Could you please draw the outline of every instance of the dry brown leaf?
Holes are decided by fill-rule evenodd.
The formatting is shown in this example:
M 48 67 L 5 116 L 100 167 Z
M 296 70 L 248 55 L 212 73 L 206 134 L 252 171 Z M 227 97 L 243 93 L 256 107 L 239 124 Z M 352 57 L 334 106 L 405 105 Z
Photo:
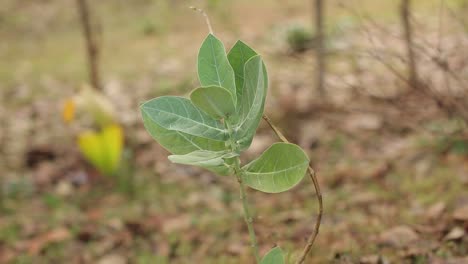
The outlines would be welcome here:
M 446 205 L 444 202 L 440 201 L 428 208 L 425 215 L 426 217 L 432 220 L 440 218 L 440 217 L 445 210 L 446 209 Z
M 167 234 L 177 231 L 181 231 L 187 229 L 191 226 L 192 222 L 192 219 L 190 215 L 184 215 L 176 217 L 164 221 L 163 226 L 163 232 Z
M 468 257 L 459 257 L 447 259 L 442 258 L 438 257 L 434 257 L 430 259 L 428 263 L 431 264 L 468 264 Z
M 460 207 L 455 210 L 453 214 L 453 218 L 456 220 L 461 221 L 468 222 L 468 205 L 466 205 L 461 207 Z
M 390 263 L 385 258 L 379 255 L 367 255 L 369 256 L 364 256 L 360 258 L 359 263 L 362 264 L 383 264 Z
M 466 233 L 464 229 L 459 227 L 454 227 L 444 238 L 445 241 L 457 240 L 463 238 L 463 237 Z
M 404 247 L 408 245 L 413 242 L 417 241 L 419 239 L 419 235 L 411 228 L 407 226 L 398 226 L 393 228 L 392 228 L 382 233 L 379 238 L 379 242 L 384 245 L 388 245 L 390 246 L 399 248 Z
M 52 243 L 61 242 L 70 238 L 71 234 L 69 230 L 65 228 L 62 227 L 48 232 L 41 235 L 29 241 L 27 250 L 30 255 L 36 255 L 49 244 Z
M 124 264 L 128 263 L 126 259 L 123 256 L 115 254 L 111 254 L 103 257 L 96 263 L 101 264 Z

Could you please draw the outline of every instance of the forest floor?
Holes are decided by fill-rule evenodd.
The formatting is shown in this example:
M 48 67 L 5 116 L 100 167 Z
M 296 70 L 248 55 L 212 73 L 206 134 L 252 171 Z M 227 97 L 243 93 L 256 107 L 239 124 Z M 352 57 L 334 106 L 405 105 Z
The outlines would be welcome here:
M 61 109 L 64 101 L 77 92 L 86 80 L 86 57 L 76 12 L 71 1 L 51 1 L 23 2 L 5 0 L 0 9 L 0 162 L 2 190 L 0 222 L 0 263 L 250 263 L 252 259 L 236 181 L 230 177 L 218 177 L 206 171 L 169 163 L 166 152 L 144 131 L 138 109 L 140 103 L 162 94 L 186 94 L 197 85 L 195 61 L 198 49 L 207 32 L 202 16 L 188 9 L 184 1 L 133 1 L 100 1 L 92 4 L 101 25 L 102 73 L 105 84 L 104 93 L 115 103 L 126 137 L 126 150 L 118 177 L 100 176 L 81 156 L 75 144 L 76 131 L 62 122 Z M 203 5 L 210 14 L 215 32 L 229 47 L 239 38 L 254 47 L 265 59 L 270 81 L 266 111 L 289 139 L 307 150 L 322 187 L 324 211 L 320 233 L 306 263 L 468 263 L 468 137 L 466 124 L 455 113 L 444 111 L 433 97 L 410 88 L 393 69 L 404 73 L 404 47 L 395 1 L 330 1 L 327 6 L 328 72 L 326 79 L 327 99 L 321 99 L 313 92 L 315 67 L 314 49 L 297 54 L 289 51 L 284 34 L 292 25 L 310 25 L 310 7 L 301 1 L 241 1 L 208 1 Z M 468 82 L 468 22 L 463 15 L 463 1 L 447 1 L 441 26 L 439 1 L 415 1 L 416 38 L 421 58 L 421 77 L 445 95 L 448 87 L 465 87 Z M 249 190 L 248 195 L 255 216 L 254 223 L 262 253 L 279 244 L 293 261 L 298 256 L 314 226 L 318 209 L 312 181 L 306 178 L 290 192 L 272 195 Z M 251 147 L 241 159 L 249 161 L 278 139 L 263 122 Z M 457 77 L 449 78 L 427 54 L 438 54 L 438 46 Z

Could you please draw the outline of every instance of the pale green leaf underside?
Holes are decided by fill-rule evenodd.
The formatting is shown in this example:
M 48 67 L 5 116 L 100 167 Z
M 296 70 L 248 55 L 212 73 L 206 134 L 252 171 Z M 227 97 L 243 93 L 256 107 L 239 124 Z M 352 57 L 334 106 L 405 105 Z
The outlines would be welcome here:
M 235 106 L 233 101 L 232 96 L 226 89 L 218 86 L 211 86 L 207 87 L 201 87 L 197 88 L 191 92 L 190 97 L 191 100 L 194 105 L 206 113 L 214 118 L 218 119 L 225 118 L 234 114 L 235 114 Z
M 232 153 L 225 151 L 216 151 L 218 152 L 202 150 L 198 150 L 184 155 L 171 155 L 168 157 L 170 161 L 181 164 L 190 165 L 196 166 L 204 168 L 217 172 L 218 174 L 225 175 L 232 173 L 230 168 L 225 163 L 225 158 L 231 158 L 237 156 Z
M 261 155 L 261 156 L 243 167 L 243 180 L 245 184 L 252 188 L 263 192 L 272 193 L 276 193 L 285 191 L 293 187 L 301 181 L 307 169 L 309 161 L 308 157 L 300 147 L 294 144 L 288 143 L 275 143 L 264 152 Z
M 228 54 L 228 59 L 233 69 L 235 74 L 236 92 L 238 100 L 237 101 L 238 108 L 241 100 L 244 82 L 244 68 L 246 63 L 249 59 L 258 54 L 254 50 L 240 40 L 235 43 L 235 44 L 231 49 Z
M 171 153 L 176 154 L 186 154 L 196 150 L 205 150 L 220 151 L 226 149 L 225 142 L 208 139 L 187 134 L 179 131 L 166 129 L 160 126 L 151 118 L 149 114 L 142 110 L 142 116 L 144 125 L 146 129 L 155 140 L 162 146 Z
M 275 247 L 265 254 L 265 255 L 261 261 L 260 264 L 284 264 L 284 258 L 283 253 L 280 247 Z
M 248 60 L 245 66 L 245 73 L 243 90 L 238 114 L 239 118 L 235 129 L 236 133 L 236 140 L 240 142 L 240 148 L 243 150 L 249 147 L 254 136 L 264 110 L 264 106 L 266 94 L 266 90 L 264 84 L 264 77 L 263 75 L 264 71 L 263 62 L 260 56 L 258 55 Z
M 237 110 L 240 110 L 240 102 L 244 92 L 245 66 L 248 60 L 257 55 L 259 55 L 255 51 L 246 44 L 239 40 L 231 49 L 228 54 L 228 59 L 234 71 L 236 80 L 236 91 L 238 100 L 237 101 Z M 263 74 L 264 80 L 265 96 L 268 86 L 268 77 L 265 65 L 263 62 Z M 247 145 L 242 148 L 246 148 L 250 145 Z M 246 143 L 250 143 L 247 139 Z
M 227 89 L 231 93 L 235 106 L 237 101 L 235 79 L 234 72 L 227 58 L 226 52 L 223 43 L 210 33 L 203 43 L 199 51 L 198 58 L 198 75 L 200 80 L 201 86 L 219 86 Z
M 149 101 L 145 103 L 141 106 L 141 111 L 147 114 L 150 119 L 157 124 L 165 129 L 179 131 L 191 135 L 204 138 L 221 141 L 225 140 L 227 136 L 227 132 L 220 121 L 214 119 L 194 106 L 191 101 L 183 97 L 169 96 L 162 96 Z

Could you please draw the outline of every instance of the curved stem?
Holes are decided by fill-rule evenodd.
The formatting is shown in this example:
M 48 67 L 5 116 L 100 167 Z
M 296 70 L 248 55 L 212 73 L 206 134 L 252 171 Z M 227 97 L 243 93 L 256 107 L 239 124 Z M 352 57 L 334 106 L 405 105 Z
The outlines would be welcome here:
M 302 264 L 305 260 L 312 247 L 317 236 L 319 232 L 322 217 L 323 213 L 323 203 L 322 196 L 319 184 L 315 172 L 309 164 L 308 173 L 313 182 L 314 186 L 316 192 L 319 205 L 319 211 L 313 233 L 309 237 L 301 255 L 295 264 Z M 268 123 L 271 128 L 280 139 L 284 142 L 289 143 L 286 137 L 274 126 L 269 117 L 264 114 L 263 119 Z

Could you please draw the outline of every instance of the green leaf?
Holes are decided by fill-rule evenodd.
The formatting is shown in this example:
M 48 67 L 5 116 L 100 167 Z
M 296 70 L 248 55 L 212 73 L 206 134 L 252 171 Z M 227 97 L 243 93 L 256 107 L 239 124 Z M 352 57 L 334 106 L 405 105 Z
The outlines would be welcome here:
M 149 114 L 144 111 L 142 111 L 143 122 L 146 129 L 154 139 L 168 151 L 174 154 L 186 154 L 196 150 L 205 150 L 220 151 L 226 149 L 226 145 L 224 141 L 218 141 L 204 138 L 187 134 L 179 131 L 166 129 L 160 126 L 155 122 L 153 120 Z
M 149 101 L 140 106 L 142 112 L 148 115 L 150 120 L 165 129 L 179 131 L 191 135 L 204 138 L 221 141 L 225 140 L 227 136 L 227 132 L 223 126 L 222 123 L 199 110 L 198 108 L 193 105 L 191 101 L 183 97 L 169 96 L 162 96 Z
M 264 106 L 266 95 L 263 61 L 259 55 L 257 55 L 249 59 L 245 65 L 244 73 L 245 73 L 244 85 L 239 110 L 238 112 L 239 118 L 235 128 L 236 133 L 235 138 L 240 144 L 240 149 L 243 150 L 249 147 L 255 134 L 264 110 Z
M 284 264 L 284 258 L 283 253 L 280 247 L 275 247 L 265 254 L 265 255 L 261 261 L 260 264 Z
M 198 58 L 198 73 L 201 85 L 202 86 L 219 86 L 227 89 L 231 94 L 235 106 L 237 99 L 234 72 L 228 60 L 223 43 L 213 35 L 209 34 L 203 43 L 199 51 Z
M 239 108 L 240 100 L 241 100 L 244 86 L 244 71 L 245 65 L 249 59 L 257 55 L 258 55 L 255 51 L 246 44 L 239 40 L 235 44 L 231 49 L 228 54 L 228 59 L 234 71 L 235 75 L 237 100 L 237 108 Z M 264 74 L 264 84 L 266 90 L 268 86 L 268 79 L 265 65 L 263 65 L 264 69 L 263 76 Z
M 171 155 L 168 157 L 171 162 L 181 164 L 197 166 L 211 170 L 221 175 L 225 175 L 232 174 L 232 169 L 225 164 L 225 159 L 234 157 L 238 155 L 227 151 L 216 151 L 218 152 L 202 150 L 198 150 L 184 155 Z
M 211 86 L 207 87 L 200 87 L 196 89 L 190 94 L 190 98 L 193 104 L 211 116 L 217 119 L 225 118 L 234 114 L 235 114 L 235 106 L 233 101 L 232 96 L 226 89 L 218 86 Z
M 275 143 L 269 148 L 258 158 L 242 168 L 244 172 L 242 177 L 245 184 L 252 188 L 263 192 L 272 193 L 276 193 L 285 191 L 293 187 L 301 181 L 308 167 L 309 160 L 307 156 L 299 146 L 289 143 Z

